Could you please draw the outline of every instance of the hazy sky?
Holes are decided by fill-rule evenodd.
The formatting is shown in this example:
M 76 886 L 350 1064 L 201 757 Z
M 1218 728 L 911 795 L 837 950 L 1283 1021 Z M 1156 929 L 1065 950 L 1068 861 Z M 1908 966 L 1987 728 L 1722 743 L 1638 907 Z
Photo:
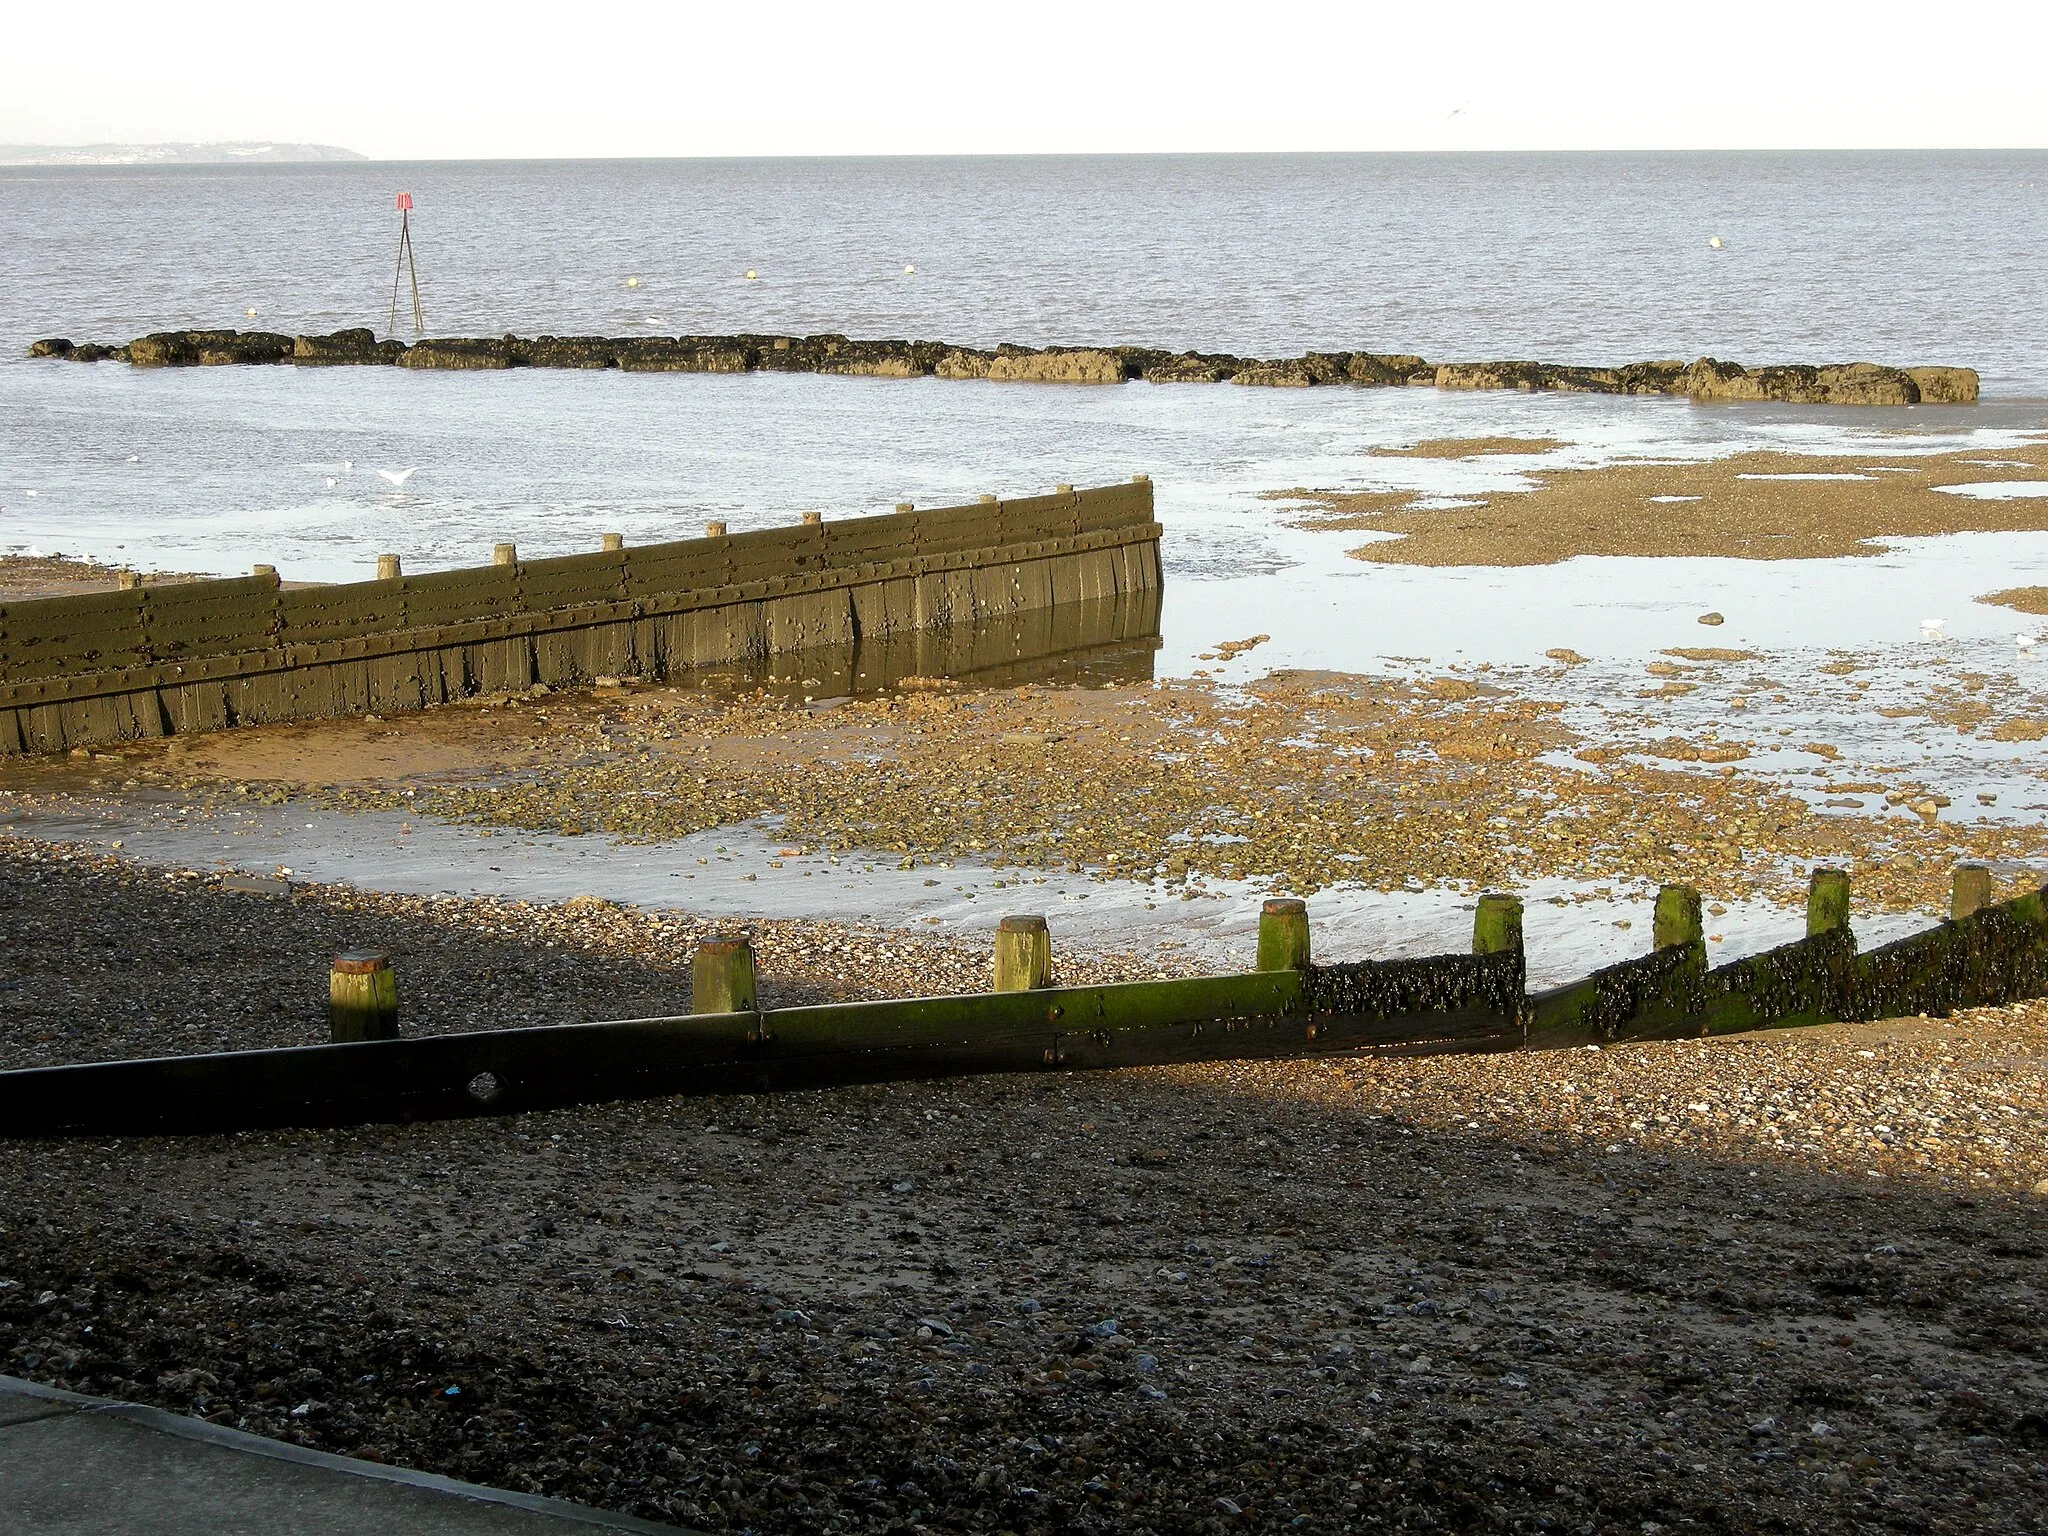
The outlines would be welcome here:
M 722 3 L 438 4 L 428 0 L 43 3 L 13 10 L 0 54 L 0 143 L 274 139 L 340 144 L 380 158 L 761 154 L 1343 149 L 2048 146 L 2048 0 L 1970 0 L 1961 4 L 1724 0 L 1711 4 L 1546 0 L 1340 4 L 1314 0 L 1163 4 L 1093 0 Z

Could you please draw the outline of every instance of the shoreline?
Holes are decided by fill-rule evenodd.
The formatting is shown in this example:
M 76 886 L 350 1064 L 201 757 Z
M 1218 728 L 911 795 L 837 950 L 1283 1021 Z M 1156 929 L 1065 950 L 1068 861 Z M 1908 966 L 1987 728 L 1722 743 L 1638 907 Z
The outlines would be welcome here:
M 464 371 L 498 371 L 526 367 L 644 372 L 811 372 L 859 376 L 1076 384 L 1229 382 L 1266 387 L 1430 387 L 1454 391 L 1500 390 L 1681 396 L 1695 400 L 1879 406 L 1977 403 L 1981 387 L 1975 369 L 1942 365 L 1893 367 L 1865 362 L 1769 365 L 1753 369 L 1708 357 L 1593 367 L 1526 360 L 1432 363 L 1417 355 L 1313 350 L 1298 358 L 1268 359 L 1120 344 L 1033 348 L 1004 343 L 991 350 L 937 341 L 857 340 L 840 335 L 535 336 L 424 338 L 409 344 L 356 327 L 322 335 L 198 329 L 155 332 L 120 345 L 46 337 L 29 347 L 30 358 L 86 362 L 118 360 L 140 367 L 267 365 L 404 367 Z

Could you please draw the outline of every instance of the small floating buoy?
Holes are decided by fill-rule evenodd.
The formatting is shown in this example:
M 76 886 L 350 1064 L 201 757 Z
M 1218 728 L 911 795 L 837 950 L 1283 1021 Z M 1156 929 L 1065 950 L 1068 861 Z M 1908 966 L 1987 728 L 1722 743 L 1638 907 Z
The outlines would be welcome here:
M 251 318 L 257 317 L 259 311 L 254 307 L 250 307 L 245 310 L 246 317 Z
M 915 274 L 916 270 L 915 266 L 911 264 L 906 264 L 903 269 L 903 274 L 908 275 Z
M 748 281 L 754 281 L 758 280 L 756 271 L 753 269 L 748 269 L 745 273 L 745 279 Z
M 638 288 L 640 285 L 640 280 L 637 275 L 626 277 L 625 284 L 628 288 Z
M 1718 250 L 1725 248 L 1722 238 L 1718 234 L 1710 237 L 1708 245 L 1711 249 Z

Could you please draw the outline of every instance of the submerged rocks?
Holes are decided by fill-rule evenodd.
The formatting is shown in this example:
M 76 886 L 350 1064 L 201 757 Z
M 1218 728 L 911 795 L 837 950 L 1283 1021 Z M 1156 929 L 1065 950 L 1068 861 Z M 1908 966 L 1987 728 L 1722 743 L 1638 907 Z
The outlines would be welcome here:
M 1351 386 L 1681 395 L 1697 400 L 1867 405 L 1966 404 L 1978 401 L 1978 375 L 1969 368 L 1934 366 L 1900 369 L 1862 362 L 1822 366 L 1786 365 L 1753 369 L 1716 359 L 1646 361 L 1616 367 L 1563 365 L 1524 360 L 1434 364 L 1417 355 L 1335 351 L 1277 360 L 1141 347 L 1031 347 L 1005 343 L 991 350 L 930 341 L 858 340 L 837 334 L 640 337 L 562 336 L 421 339 L 409 345 L 357 327 L 323 335 L 290 337 L 275 333 L 197 330 L 152 333 L 122 347 L 49 338 L 32 343 L 30 357 L 82 361 L 119 358 L 144 367 L 293 362 L 303 365 L 390 364 L 422 369 L 493 370 L 528 367 L 649 372 L 805 372 L 901 379 L 929 376 L 1007 382 L 1107 384 L 1139 379 L 1158 384 L 1224 382 L 1271 387 Z

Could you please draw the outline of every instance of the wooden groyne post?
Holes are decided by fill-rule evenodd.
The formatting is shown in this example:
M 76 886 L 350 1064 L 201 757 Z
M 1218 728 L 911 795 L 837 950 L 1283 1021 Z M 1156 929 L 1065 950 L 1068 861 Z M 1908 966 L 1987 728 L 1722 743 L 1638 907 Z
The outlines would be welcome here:
M 393 1039 L 400 1035 L 396 981 L 389 954 L 384 950 L 363 949 L 346 951 L 333 958 L 330 976 L 330 1040 L 335 1043 Z
M 1297 898 L 1271 898 L 1263 903 L 1259 919 L 1256 966 L 1257 971 L 1295 971 L 1307 968 L 1311 961 L 1311 941 L 1309 917 L 1305 901 Z
M 1021 915 L 1003 917 L 998 924 L 994 949 L 992 990 L 996 992 L 1017 992 L 1049 987 L 1051 983 L 1051 948 L 1048 924 L 1043 916 Z
M 758 1009 L 755 957 L 749 940 L 743 936 L 728 936 L 699 943 L 693 956 L 691 1007 L 692 1014 L 719 1014 L 752 1012 Z

